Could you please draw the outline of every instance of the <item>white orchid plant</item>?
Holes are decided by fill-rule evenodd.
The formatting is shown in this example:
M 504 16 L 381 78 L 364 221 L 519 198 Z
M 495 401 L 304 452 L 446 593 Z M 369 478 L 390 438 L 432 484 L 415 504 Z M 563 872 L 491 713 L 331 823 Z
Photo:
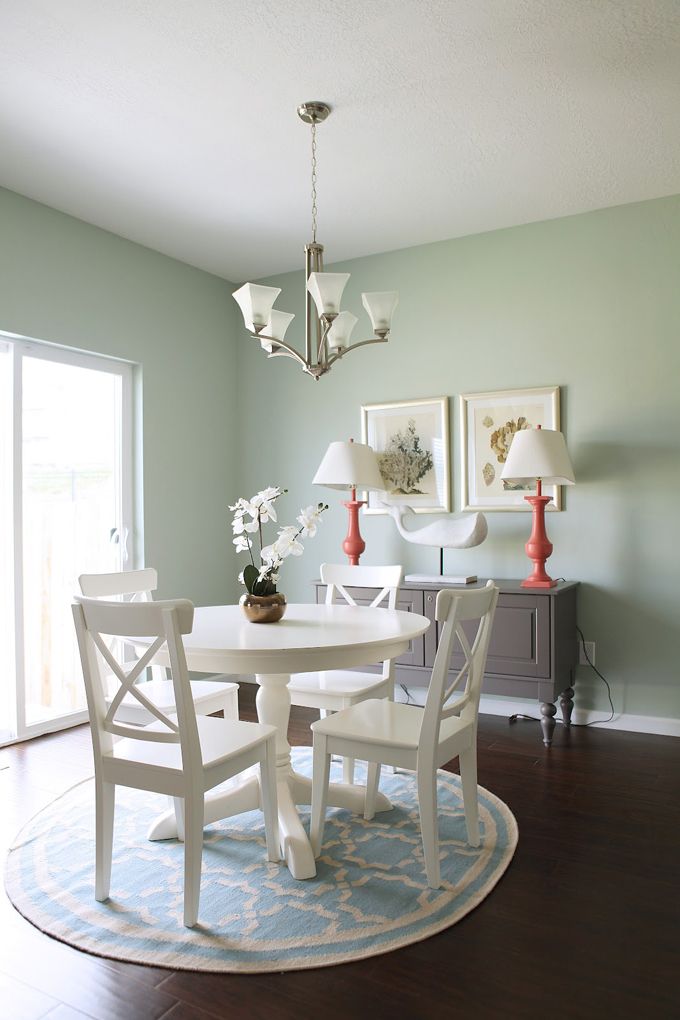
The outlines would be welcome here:
M 229 509 L 234 512 L 232 523 L 236 552 L 248 552 L 251 561 L 239 575 L 239 580 L 251 595 L 262 596 L 275 594 L 281 565 L 288 556 L 299 556 L 305 550 L 300 539 L 315 536 L 322 512 L 328 508 L 328 504 L 320 503 L 302 509 L 296 519 L 298 524 L 279 528 L 276 540 L 271 545 L 263 545 L 263 525 L 270 521 L 277 522 L 277 516 L 274 504 L 287 490 L 270 486 L 258 493 L 250 499 L 239 498 Z M 259 566 L 255 561 L 252 535 L 257 535 L 259 540 Z

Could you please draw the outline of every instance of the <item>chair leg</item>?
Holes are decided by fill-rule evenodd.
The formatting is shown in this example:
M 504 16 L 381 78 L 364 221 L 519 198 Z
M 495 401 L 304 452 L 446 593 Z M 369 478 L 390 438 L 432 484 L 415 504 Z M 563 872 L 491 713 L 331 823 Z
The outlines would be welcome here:
M 354 783 L 355 759 L 347 757 L 343 757 L 343 783 L 353 785 Z
M 239 720 L 238 705 L 238 697 L 236 692 L 231 692 L 225 700 L 223 707 L 223 718 L 226 719 Z
M 177 837 L 179 842 L 184 842 L 185 836 L 184 799 L 179 797 L 169 798 L 171 805 L 174 810 L 177 828 Z
M 204 800 L 202 795 L 193 794 L 185 798 L 184 811 L 185 821 L 184 860 L 184 915 L 183 922 L 186 927 L 193 927 L 197 924 L 199 905 L 202 860 L 204 813 Z
M 389 695 L 388 700 L 393 701 L 395 700 L 394 691 L 394 684 L 391 692 Z M 391 765 L 391 771 L 393 775 L 396 775 L 398 771 L 397 765 Z
M 103 781 L 97 776 L 95 786 L 96 792 L 95 851 L 95 897 L 97 901 L 103 902 L 109 897 L 111 873 L 113 828 L 115 803 L 115 784 Z
M 260 788 L 261 800 L 264 817 L 268 861 L 277 862 L 281 859 L 279 840 L 278 813 L 278 802 L 276 780 L 276 759 L 275 738 L 271 737 L 265 744 L 263 756 L 260 761 Z
M 364 816 L 365 820 L 372 820 L 375 814 L 375 809 L 376 799 L 379 787 L 381 768 L 380 763 L 368 762 Z
M 310 840 L 313 854 L 316 859 L 320 855 L 323 838 L 330 769 L 330 756 L 327 752 L 327 742 L 325 736 L 315 734 L 313 740 L 313 771 L 311 809 Z
M 479 819 L 478 812 L 477 767 L 476 746 L 472 746 L 459 755 L 459 761 L 464 808 L 469 846 L 476 847 L 480 845 Z
M 421 832 L 424 854 L 427 879 L 429 888 L 439 888 L 441 884 L 439 860 L 438 824 L 437 809 L 437 790 L 436 769 L 419 766 L 417 776 L 418 796 Z

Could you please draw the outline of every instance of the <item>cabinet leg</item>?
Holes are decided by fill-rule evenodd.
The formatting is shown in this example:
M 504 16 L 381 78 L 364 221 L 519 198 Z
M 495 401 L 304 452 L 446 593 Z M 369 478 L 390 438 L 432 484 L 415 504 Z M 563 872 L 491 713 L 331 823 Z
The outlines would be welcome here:
M 574 705 L 573 699 L 574 691 L 572 687 L 569 687 L 564 690 L 560 696 L 559 704 L 561 709 L 563 722 L 566 727 L 569 727 L 571 722 L 571 717 Z
M 541 722 L 541 726 L 543 733 L 543 742 L 546 747 L 550 747 L 552 742 L 552 738 L 556 723 L 554 718 L 557 710 L 555 704 L 549 703 L 542 703 L 540 707 L 542 716 Z

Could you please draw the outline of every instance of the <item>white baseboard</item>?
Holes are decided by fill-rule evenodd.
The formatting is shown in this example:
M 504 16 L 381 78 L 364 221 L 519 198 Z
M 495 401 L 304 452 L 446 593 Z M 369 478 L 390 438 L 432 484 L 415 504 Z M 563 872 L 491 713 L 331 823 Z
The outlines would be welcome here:
M 609 713 L 601 711 L 579 709 L 575 707 L 572 716 L 572 723 L 582 725 L 597 722 L 599 729 L 610 729 L 676 737 L 680 737 L 680 719 L 623 713 L 616 714 L 612 720 L 605 722 Z M 482 696 L 480 703 L 480 713 L 508 717 L 515 714 L 525 714 L 540 719 L 540 707 L 538 702 L 522 699 L 505 699 L 494 697 Z M 412 700 L 419 704 L 424 704 L 426 688 L 414 685 L 408 687 Z M 230 676 L 231 681 L 255 683 L 254 675 Z M 396 689 L 396 701 L 407 701 L 406 697 L 397 682 Z M 558 703 L 555 722 L 562 723 L 561 714 Z
M 598 722 L 598 728 L 680 737 L 680 719 L 638 715 L 627 713 L 615 714 L 613 719 L 607 721 L 609 712 L 579 709 L 575 707 L 572 716 L 572 722 L 578 726 Z M 518 713 L 541 717 L 538 702 L 510 700 L 506 701 L 482 697 L 480 704 L 480 713 L 509 716 Z M 558 703 L 555 720 L 558 724 L 562 722 L 561 713 Z
M 598 728 L 604 728 L 659 735 L 680 737 L 680 719 L 674 718 L 639 715 L 628 713 L 621 713 L 614 716 L 612 720 L 598 724 Z M 607 717 L 607 713 L 575 709 L 571 720 L 577 724 L 590 723 Z
M 575 708 L 572 715 L 572 723 L 582 725 L 598 722 L 598 728 L 680 737 L 680 719 L 639 715 L 624 713 L 616 714 L 613 719 L 605 722 L 609 713 L 598 711 Z M 524 714 L 541 719 L 540 708 L 538 702 L 519 699 L 505 699 L 481 696 L 480 705 L 480 713 L 508 717 L 515 714 Z M 425 687 L 408 687 L 412 698 L 419 704 L 424 704 Z M 396 698 L 400 701 L 405 701 L 406 697 L 397 684 Z M 562 723 L 561 712 L 558 704 L 555 722 Z

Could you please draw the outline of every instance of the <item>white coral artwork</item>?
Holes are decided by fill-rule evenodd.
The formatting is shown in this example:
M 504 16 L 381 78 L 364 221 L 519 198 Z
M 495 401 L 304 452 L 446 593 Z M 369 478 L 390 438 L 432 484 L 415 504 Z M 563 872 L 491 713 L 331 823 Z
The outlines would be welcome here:
M 431 451 L 423 447 L 421 439 L 417 432 L 415 420 L 410 417 L 406 429 L 397 431 L 390 436 L 384 452 L 378 456 L 379 469 L 382 477 L 388 486 L 388 491 L 393 495 L 420 495 L 424 491 L 417 485 L 433 467 L 433 457 Z

